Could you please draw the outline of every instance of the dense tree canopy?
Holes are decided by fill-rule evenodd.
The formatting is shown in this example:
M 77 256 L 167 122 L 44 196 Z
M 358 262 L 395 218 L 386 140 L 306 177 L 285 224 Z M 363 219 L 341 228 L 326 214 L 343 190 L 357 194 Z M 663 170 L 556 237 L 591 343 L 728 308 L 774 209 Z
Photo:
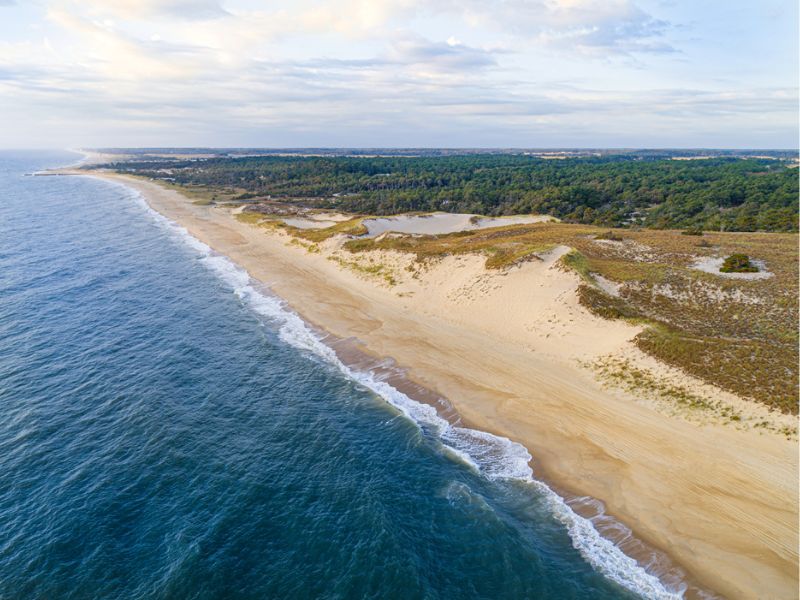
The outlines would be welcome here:
M 566 221 L 614 227 L 636 225 L 655 228 L 694 228 L 735 231 L 797 231 L 798 191 L 798 170 L 787 166 L 786 161 L 749 158 L 713 158 L 702 160 L 673 160 L 662 156 L 632 155 L 573 158 L 556 160 L 509 154 L 474 154 L 458 156 L 408 157 L 323 157 L 269 156 L 183 160 L 169 159 L 121 163 L 115 167 L 186 185 L 198 185 L 240 190 L 242 198 L 270 198 L 300 201 L 307 205 L 373 214 L 436 210 L 501 215 L 524 213 L 549 213 Z

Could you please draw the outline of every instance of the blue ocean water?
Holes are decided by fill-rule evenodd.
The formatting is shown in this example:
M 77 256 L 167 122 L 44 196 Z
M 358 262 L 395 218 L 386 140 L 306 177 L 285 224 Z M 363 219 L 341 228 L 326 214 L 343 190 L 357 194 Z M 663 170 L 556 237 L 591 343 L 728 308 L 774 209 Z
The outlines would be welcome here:
M 261 290 L 242 271 L 154 213 L 129 189 L 102 181 L 76 177 L 26 177 L 25 173 L 76 161 L 70 153 L 0 153 L 0 598 L 205 598 L 530 598 L 534 599 L 672 597 L 660 583 L 602 538 L 545 486 L 531 479 L 525 449 L 498 438 L 449 426 L 426 405 L 416 404 L 376 376 L 347 368 L 294 314 Z

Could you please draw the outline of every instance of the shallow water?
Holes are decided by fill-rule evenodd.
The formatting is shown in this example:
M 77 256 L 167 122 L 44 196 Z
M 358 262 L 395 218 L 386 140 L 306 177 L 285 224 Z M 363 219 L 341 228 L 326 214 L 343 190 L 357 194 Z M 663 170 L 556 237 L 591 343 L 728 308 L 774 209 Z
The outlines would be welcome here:
M 374 237 L 388 231 L 400 233 L 433 235 L 451 233 L 459 231 L 481 229 L 506 225 L 527 224 L 550 220 L 549 216 L 535 215 L 523 215 L 508 217 L 481 217 L 477 215 L 456 213 L 433 213 L 422 215 L 403 215 L 365 220 L 364 224 L 369 232 L 366 237 Z
M 525 449 L 504 439 L 450 425 L 431 406 L 414 402 L 375 373 L 348 367 L 296 316 L 231 263 L 148 209 L 142 200 L 122 186 L 86 178 L 22 176 L 26 172 L 75 161 L 76 156 L 59 153 L 0 154 L 0 570 L 0 598 L 601 598 L 670 597 L 661 585 L 595 532 L 590 522 L 575 515 L 552 491 L 532 478 Z
M 308 218 L 283 218 L 283 222 L 287 225 L 301 229 L 320 229 L 330 227 L 336 224 L 336 221 L 319 220 Z

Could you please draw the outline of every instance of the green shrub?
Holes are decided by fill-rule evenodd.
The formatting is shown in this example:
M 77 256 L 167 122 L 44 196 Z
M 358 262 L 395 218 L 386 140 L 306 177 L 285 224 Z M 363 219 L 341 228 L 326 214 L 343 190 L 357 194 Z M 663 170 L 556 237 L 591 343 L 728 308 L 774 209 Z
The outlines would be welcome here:
M 758 272 L 758 268 L 750 262 L 749 256 L 739 253 L 735 253 L 726 258 L 719 272 L 728 273 L 747 273 Z
M 595 285 L 595 281 L 591 275 L 588 262 L 585 256 L 577 250 L 572 250 L 560 258 L 560 263 L 566 268 L 574 271 L 586 282 L 592 285 Z
M 702 236 L 703 232 L 702 228 L 696 227 L 691 227 L 682 231 L 682 235 L 693 236 Z
M 619 242 L 623 241 L 623 237 L 613 231 L 608 231 L 596 235 L 594 239 L 602 240 L 617 241 Z

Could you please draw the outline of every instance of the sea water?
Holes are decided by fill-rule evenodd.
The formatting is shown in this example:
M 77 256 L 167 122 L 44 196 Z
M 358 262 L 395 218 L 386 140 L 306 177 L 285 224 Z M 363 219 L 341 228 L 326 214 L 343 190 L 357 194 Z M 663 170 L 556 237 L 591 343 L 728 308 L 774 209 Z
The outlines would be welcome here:
M 0 153 L 0 598 L 277 598 L 477 598 L 594 599 L 679 597 L 601 536 L 532 473 L 528 451 L 510 441 L 448 423 L 432 406 L 413 401 L 375 373 L 349 367 L 292 311 L 239 268 L 156 213 L 132 189 L 91 178 L 59 176 L 31 177 L 26 174 L 77 160 L 71 153 Z

